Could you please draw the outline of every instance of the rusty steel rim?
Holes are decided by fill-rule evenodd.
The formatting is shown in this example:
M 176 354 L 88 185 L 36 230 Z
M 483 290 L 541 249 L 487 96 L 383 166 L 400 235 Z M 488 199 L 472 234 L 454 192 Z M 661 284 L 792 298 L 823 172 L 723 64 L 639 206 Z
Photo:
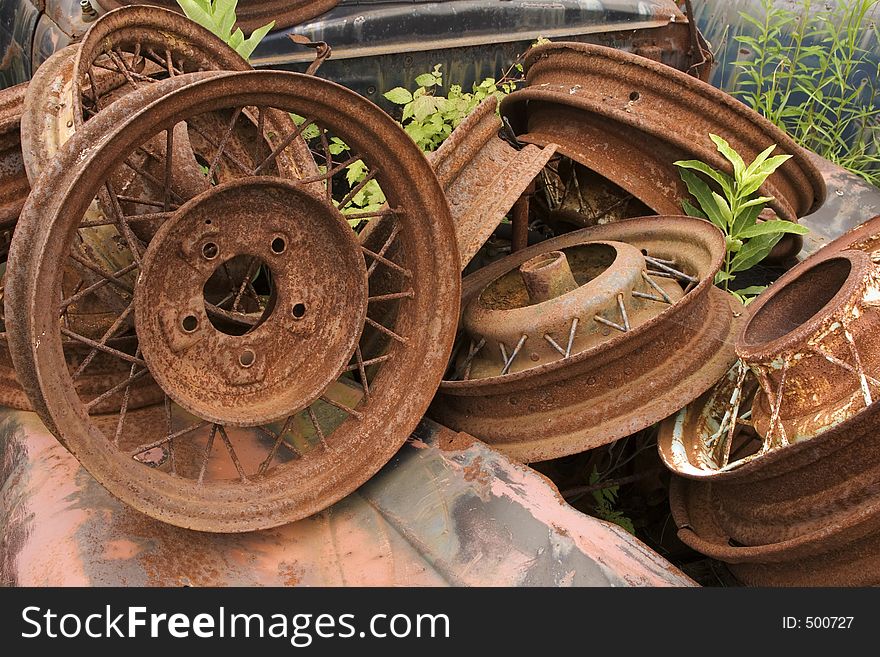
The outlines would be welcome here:
M 456 348 L 457 357 L 431 408 L 432 416 L 451 427 L 475 435 L 515 458 L 529 462 L 580 452 L 631 434 L 662 419 L 707 390 L 734 362 L 732 341 L 742 309 L 733 297 L 711 285 L 724 253 L 723 237 L 711 224 L 689 217 L 649 217 L 629 220 L 577 231 L 520 251 L 465 278 L 463 300 L 465 331 Z M 517 275 L 516 267 L 557 250 L 576 258 L 578 246 L 589 244 L 620 253 L 637 265 L 607 272 L 608 290 L 587 293 L 588 303 L 607 297 L 585 317 L 568 317 L 564 308 L 571 295 L 585 294 L 578 290 L 550 301 L 557 310 L 545 313 L 541 303 L 536 335 L 509 337 L 501 353 L 506 334 L 523 323 L 525 308 L 503 309 L 490 320 L 491 332 L 475 341 L 467 332 L 467 322 L 485 323 L 486 308 L 479 308 L 484 292 L 499 281 Z M 633 301 L 654 304 L 663 311 L 640 318 Z M 476 357 L 487 348 L 486 362 L 479 365 L 485 378 L 470 379 Z M 632 283 L 623 305 L 617 292 Z M 667 286 L 670 280 L 677 281 L 677 293 Z
M 611 48 L 581 43 L 551 43 L 531 48 L 523 64 L 527 67 L 527 87 L 503 99 L 501 109 L 523 142 L 538 144 L 557 143 L 558 151 L 621 186 L 661 215 L 681 212 L 681 201 L 688 193 L 673 162 L 680 159 L 698 159 L 715 168 L 731 173 L 731 165 L 719 154 L 708 136 L 710 132 L 722 135 L 748 162 L 772 143 L 779 147 L 776 152 L 793 155 L 761 188 L 762 194 L 776 198 L 772 205 L 780 217 L 794 221 L 818 209 L 825 200 L 825 184 L 819 171 L 809 160 L 805 151 L 777 127 L 732 97 L 695 78 L 654 61 Z
M 236 12 L 238 20 L 237 24 L 244 32 L 249 32 L 270 22 L 275 21 L 274 29 L 281 29 L 302 23 L 322 14 L 336 6 L 340 0 L 240 0 Z M 142 5 L 153 5 L 180 12 L 179 6 L 175 0 L 154 0 L 150 2 L 130 2 L 126 0 L 95 0 L 101 8 L 109 11 L 122 7 Z
M 859 243 L 850 236 L 789 271 L 757 300 L 736 344 L 742 364 L 716 389 L 662 424 L 658 438 L 661 458 L 677 474 L 669 495 L 681 539 L 699 552 L 735 564 L 750 564 L 741 571 L 746 579 L 758 583 L 810 581 L 804 563 L 827 569 L 826 583 L 864 582 L 864 566 L 875 563 L 880 550 L 880 499 L 877 495 L 880 461 L 876 429 L 880 420 L 880 405 L 874 401 L 880 382 L 875 378 L 880 370 L 875 335 L 880 316 L 874 306 L 880 285 L 880 269 L 863 250 L 839 250 L 848 243 Z M 754 399 L 747 394 L 749 373 L 754 372 Z
M 793 457 L 792 452 L 824 450 L 829 441 L 839 440 L 852 419 L 864 413 L 873 414 L 873 403 L 878 393 L 880 364 L 873 336 L 880 318 L 873 306 L 880 291 L 880 271 L 864 251 L 824 250 L 788 272 L 754 303 L 736 346 L 739 360 L 713 390 L 662 424 L 657 442 L 662 460 L 674 473 L 693 478 L 726 479 L 766 477 L 765 469 L 778 473 L 780 464 Z
M 207 531 L 245 531 L 279 525 L 317 512 L 351 492 L 383 466 L 405 440 L 426 409 L 445 368 L 454 336 L 459 295 L 459 261 L 449 209 L 429 164 L 404 132 L 372 103 L 337 85 L 297 73 L 255 72 L 180 75 L 127 95 L 87 122 L 66 145 L 32 193 L 10 251 L 11 273 L 5 302 L 14 363 L 38 414 L 94 477 L 119 498 L 151 516 L 180 526 Z M 105 271 L 104 287 L 119 289 L 123 307 L 117 321 L 143 305 L 168 302 L 172 283 L 191 292 L 204 277 L 204 272 L 179 282 L 158 275 L 170 241 L 203 220 L 212 198 L 227 192 L 279 190 L 286 202 L 327 203 L 327 216 L 316 218 L 327 231 L 340 222 L 337 207 L 348 208 L 356 190 L 339 196 L 332 184 L 353 158 L 362 160 L 387 197 L 389 206 L 377 212 L 346 215 L 353 223 L 389 213 L 397 217 L 385 246 L 376 253 L 351 239 L 331 238 L 342 261 L 325 263 L 320 271 L 328 280 L 343 273 L 365 281 L 361 303 L 394 301 L 396 312 L 384 312 L 381 323 L 367 315 L 357 333 L 367 326 L 386 337 L 379 352 L 374 341 L 365 354 L 357 337 L 340 368 L 333 355 L 317 376 L 335 376 L 314 404 L 304 391 L 298 413 L 260 424 L 269 414 L 295 412 L 288 399 L 267 415 L 254 414 L 253 422 L 223 416 L 224 425 L 194 415 L 192 425 L 156 427 L 153 437 L 125 433 L 125 390 L 132 382 L 168 366 L 150 333 L 150 312 L 135 311 L 135 325 L 152 342 L 113 352 L 131 367 L 125 377 L 103 395 L 123 397 L 115 432 L 103 433 L 90 418 L 88 406 L 95 400 L 80 398 L 64 362 L 62 336 L 81 342 L 84 336 L 64 327 L 56 305 L 45 302 L 61 295 L 62 275 L 73 237 L 95 225 L 86 212 L 102 188 L 114 198 L 112 171 L 136 149 L 159 133 L 173 141 L 174 126 L 205 113 L 235 115 L 242 106 L 257 114 L 262 106 L 307 117 L 303 125 L 278 139 L 279 147 L 256 154 L 239 182 L 222 182 L 188 200 L 171 195 L 172 207 L 153 218 L 161 224 L 145 251 L 130 225 L 145 219 L 140 215 L 116 214 L 115 222 L 138 270 L 133 295 L 115 283 L 121 273 Z M 257 279 L 243 274 L 239 290 L 254 288 L 249 307 L 207 297 L 213 288 L 204 286 L 205 309 L 220 308 L 208 318 L 234 325 L 227 336 L 237 348 L 261 330 L 287 330 L 271 324 L 274 312 L 288 311 L 287 285 L 263 294 L 256 290 Z M 317 125 L 322 143 L 336 135 L 349 145 L 351 156 L 339 162 L 326 150 L 325 172 L 296 182 L 265 174 L 265 166 L 310 125 Z M 191 242 L 221 270 L 222 250 L 231 243 L 222 223 L 234 224 L 234 208 L 217 218 L 221 233 L 210 250 L 204 236 Z M 385 270 L 399 274 L 405 286 L 380 298 L 372 297 L 371 273 Z M 315 281 L 302 277 L 306 322 L 313 298 L 316 317 L 323 319 Z M 260 355 L 255 347 L 253 360 L 241 360 L 244 349 L 228 351 L 242 370 L 257 367 Z M 263 257 L 243 238 L 240 256 Z M 347 342 L 354 319 L 338 330 L 339 339 Z M 309 244 L 285 243 L 302 257 Z M 400 246 L 394 259 L 386 256 L 391 240 Z M 180 394 L 183 407 L 204 409 Z M 108 354 L 99 339 L 85 343 Z M 196 364 L 198 354 L 178 357 Z M 191 328 L 181 323 L 179 336 Z M 166 415 L 173 401 L 165 397 Z

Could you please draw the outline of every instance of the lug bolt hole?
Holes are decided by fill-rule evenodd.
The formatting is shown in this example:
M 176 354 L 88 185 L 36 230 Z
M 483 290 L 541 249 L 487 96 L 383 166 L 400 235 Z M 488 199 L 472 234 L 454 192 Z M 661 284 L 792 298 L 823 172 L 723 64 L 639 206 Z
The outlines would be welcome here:
M 634 102 L 639 100 L 640 98 L 640 93 L 636 91 L 634 91 L 630 93 L 629 97 L 630 101 Z
M 190 333 L 194 332 L 198 327 L 199 322 L 197 318 L 193 315 L 189 315 L 184 317 L 181 323 L 182 327 L 185 332 Z
M 204 257 L 208 260 L 212 260 L 218 256 L 219 252 L 219 248 L 217 244 L 212 242 L 208 242 L 203 245 L 202 252 Z
M 286 249 L 286 241 L 281 237 L 275 237 L 271 243 L 271 249 L 273 253 L 278 254 L 282 254 Z
M 245 349 L 239 356 L 239 363 L 242 367 L 247 368 L 253 365 L 255 361 L 255 354 L 253 350 L 249 349 Z
M 294 318 L 298 320 L 303 318 L 306 313 L 306 307 L 304 303 L 298 303 L 293 306 L 292 310 L 292 314 Z

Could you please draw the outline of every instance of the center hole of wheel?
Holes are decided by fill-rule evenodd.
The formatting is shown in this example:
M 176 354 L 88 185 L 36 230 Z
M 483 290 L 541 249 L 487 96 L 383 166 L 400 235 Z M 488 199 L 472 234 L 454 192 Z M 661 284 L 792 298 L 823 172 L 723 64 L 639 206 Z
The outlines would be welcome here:
M 271 269 L 261 258 L 247 255 L 238 255 L 219 264 L 205 284 L 203 290 L 206 313 L 210 322 L 215 329 L 227 335 L 240 336 L 251 332 L 268 319 L 272 312 L 276 301 L 276 292 Z M 243 366 L 249 365 L 242 361 Z M 242 358 L 247 359 L 243 353 Z

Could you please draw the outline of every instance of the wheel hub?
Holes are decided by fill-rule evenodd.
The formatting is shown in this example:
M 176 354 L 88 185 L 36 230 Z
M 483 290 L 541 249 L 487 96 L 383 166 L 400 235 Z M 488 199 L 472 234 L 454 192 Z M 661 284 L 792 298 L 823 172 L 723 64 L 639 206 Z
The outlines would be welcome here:
M 155 235 L 146 252 L 136 296 L 136 325 L 143 356 L 154 377 L 176 402 L 194 414 L 221 424 L 254 425 L 289 416 L 315 402 L 350 360 L 362 328 L 367 306 L 366 267 L 354 234 L 336 210 L 295 184 L 280 179 L 239 180 L 213 188 L 184 205 Z M 265 286 L 258 292 L 254 284 L 261 275 Z M 225 280 L 228 287 L 225 295 L 216 286 Z

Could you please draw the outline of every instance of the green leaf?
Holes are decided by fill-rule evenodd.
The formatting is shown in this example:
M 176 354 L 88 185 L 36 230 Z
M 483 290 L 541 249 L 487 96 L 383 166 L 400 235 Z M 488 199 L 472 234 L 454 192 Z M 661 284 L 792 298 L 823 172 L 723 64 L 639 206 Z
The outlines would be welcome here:
M 199 3 L 194 0 L 177 0 L 186 17 L 214 33 L 214 22 L 213 18 Z
M 415 83 L 420 86 L 425 87 L 434 87 L 437 83 L 435 75 L 432 73 L 425 73 L 420 75 L 415 78 Z
M 696 160 L 687 160 L 683 161 L 677 161 L 673 164 L 679 167 L 698 171 L 709 177 L 720 185 L 722 189 L 727 196 L 731 196 L 733 182 L 730 177 L 723 173 L 715 170 L 704 163 Z
M 725 223 L 725 227 L 729 230 L 733 223 L 733 217 L 732 210 L 726 199 L 724 198 L 716 192 L 712 192 L 712 197 Z
M 738 237 L 743 229 L 754 226 L 763 208 L 761 205 L 754 205 L 740 210 L 731 228 L 731 234 Z
M 682 201 L 682 207 L 685 213 L 689 216 L 703 219 L 708 221 L 708 217 L 700 210 L 693 205 L 686 199 Z
M 396 87 L 385 93 L 384 97 L 395 104 L 402 105 L 413 101 L 413 95 L 407 90 L 402 87 Z
M 730 272 L 736 272 L 748 269 L 760 262 L 767 256 L 775 245 L 782 238 L 782 233 L 766 234 L 750 239 L 736 255 L 731 262 L 729 268 Z
M 696 199 L 700 207 L 706 214 L 709 220 L 715 225 L 723 231 L 727 231 L 727 226 L 723 217 L 720 213 L 712 197 L 712 192 L 707 183 L 706 183 L 695 174 L 690 171 L 684 169 L 679 172 L 689 191 Z
M 254 30 L 248 39 L 244 40 L 243 42 L 236 50 L 245 60 L 249 60 L 250 56 L 262 40 L 275 25 L 274 20 L 268 24 Z
M 734 178 L 738 181 L 742 181 L 742 176 L 745 169 L 745 164 L 741 156 L 732 148 L 726 140 L 719 136 L 714 134 L 709 134 L 710 138 L 715 144 L 719 152 L 732 164 L 734 171 Z
M 809 229 L 805 227 L 792 222 L 781 220 L 772 220 L 759 223 L 755 225 L 745 229 L 737 235 L 741 238 L 751 238 L 763 235 L 779 233 L 790 233 L 802 235 L 809 233 Z
M 716 273 L 715 277 L 714 282 L 717 285 L 734 279 L 736 277 L 734 275 L 722 270 L 721 270 Z

